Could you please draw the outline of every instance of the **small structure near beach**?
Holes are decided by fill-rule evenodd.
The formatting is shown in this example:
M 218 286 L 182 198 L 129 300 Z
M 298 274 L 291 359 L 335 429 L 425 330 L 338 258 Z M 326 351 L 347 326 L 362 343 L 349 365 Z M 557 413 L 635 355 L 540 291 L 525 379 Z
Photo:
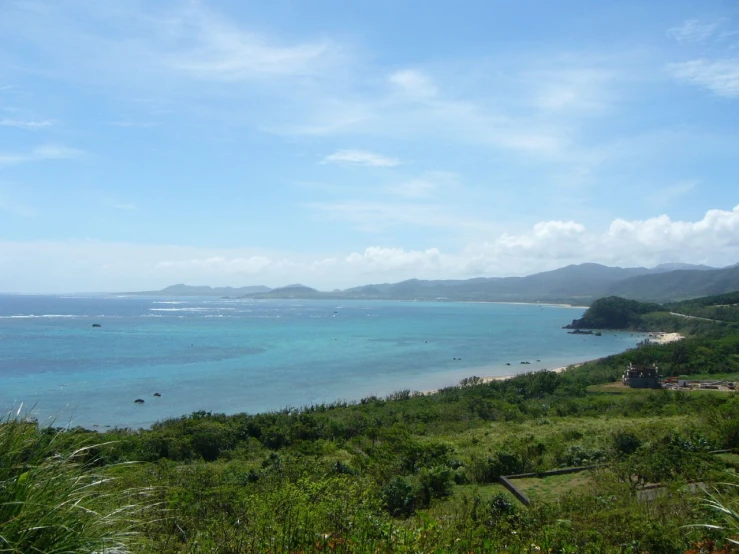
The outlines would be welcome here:
M 624 385 L 634 388 L 661 388 L 661 377 L 659 373 L 659 369 L 655 363 L 651 366 L 638 365 L 630 363 L 623 375 L 623 381 Z

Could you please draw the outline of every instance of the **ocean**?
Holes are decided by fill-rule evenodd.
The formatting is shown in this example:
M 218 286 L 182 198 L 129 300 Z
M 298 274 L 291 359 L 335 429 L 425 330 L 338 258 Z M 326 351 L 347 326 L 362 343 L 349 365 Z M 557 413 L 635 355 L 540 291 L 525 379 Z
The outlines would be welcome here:
M 398 390 L 424 391 L 456 384 L 464 377 L 502 375 L 559 367 L 620 352 L 635 345 L 641 337 L 630 333 L 608 332 L 602 336 L 569 334 L 561 327 L 583 314 L 583 308 L 543 305 L 479 303 L 309 300 L 262 300 L 96 296 L 45 296 L 1 295 L 0 300 L 0 410 L 29 414 L 43 424 L 94 428 L 150 426 L 154 422 L 200 410 L 226 413 L 259 412 L 340 400 L 353 401 L 372 395 L 382 396 Z

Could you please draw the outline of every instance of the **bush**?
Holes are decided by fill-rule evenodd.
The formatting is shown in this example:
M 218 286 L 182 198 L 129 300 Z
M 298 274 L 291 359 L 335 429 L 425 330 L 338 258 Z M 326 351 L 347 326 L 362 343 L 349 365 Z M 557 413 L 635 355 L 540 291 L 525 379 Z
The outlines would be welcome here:
M 384 508 L 388 513 L 394 517 L 408 517 L 415 512 L 415 496 L 413 492 L 413 487 L 403 477 L 395 477 L 382 489 L 381 494 Z
M 445 466 L 439 466 L 434 468 L 422 470 L 419 478 L 420 482 L 420 490 L 421 502 L 424 507 L 428 507 L 432 499 L 437 498 L 445 498 L 451 494 L 453 486 L 453 473 L 451 469 Z
M 589 449 L 577 444 L 573 445 L 570 445 L 562 456 L 558 458 L 558 463 L 563 466 L 568 467 L 575 467 L 597 463 L 604 460 L 606 456 L 602 450 L 598 449 Z
M 641 446 L 642 442 L 640 438 L 631 431 L 621 430 L 616 432 L 612 436 L 612 446 L 617 456 L 628 455 L 632 454 Z

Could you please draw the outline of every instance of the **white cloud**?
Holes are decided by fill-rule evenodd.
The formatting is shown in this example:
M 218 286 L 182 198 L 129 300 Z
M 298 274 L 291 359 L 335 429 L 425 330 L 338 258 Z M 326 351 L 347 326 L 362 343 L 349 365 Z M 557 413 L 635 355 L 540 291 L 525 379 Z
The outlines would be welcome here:
M 392 86 L 389 90 L 370 94 L 361 92 L 363 81 L 356 82 L 359 89 L 339 96 L 333 91 L 324 91 L 321 97 L 301 98 L 311 106 L 304 112 L 295 114 L 295 120 L 305 122 L 264 126 L 273 133 L 308 136 L 367 136 L 441 141 L 445 143 L 481 145 L 491 149 L 513 151 L 527 156 L 549 158 L 563 156 L 571 146 L 572 125 L 569 121 L 565 127 L 558 122 L 536 120 L 536 109 L 549 102 L 548 110 L 571 113 L 602 110 L 599 92 L 604 89 L 602 71 L 595 86 L 596 73 L 583 70 L 579 89 L 569 91 L 576 96 L 569 101 L 529 98 L 540 85 L 531 75 L 525 85 L 526 90 L 516 90 L 513 98 L 490 93 L 486 90 L 489 85 L 483 76 L 465 81 L 464 90 L 450 78 L 443 81 L 446 86 L 436 85 L 428 75 L 415 70 L 402 70 L 391 75 L 389 81 Z M 526 98 L 526 112 L 518 112 L 522 98 Z M 520 75 L 512 78 L 520 88 Z M 454 70 L 446 68 L 439 73 L 448 74 Z
M 669 37 L 681 42 L 701 42 L 707 39 L 722 25 L 723 21 L 703 21 L 699 19 L 691 19 L 684 21 L 681 25 L 668 29 L 667 34 Z
M 404 93 L 411 96 L 428 98 L 436 96 L 438 91 L 430 77 L 421 71 L 408 69 L 394 72 L 389 77 L 389 81 Z
M 324 290 L 378 282 L 391 282 L 411 278 L 466 278 L 478 276 L 524 275 L 557 268 L 572 263 L 595 262 L 626 267 L 651 266 L 665 262 L 704 263 L 722 267 L 739 261 L 739 210 L 738 206 L 731 210 L 710 210 L 698 221 L 675 221 L 665 215 L 642 220 L 615 219 L 603 231 L 593 231 L 574 221 L 543 221 L 520 233 L 505 233 L 490 241 L 473 243 L 457 252 L 445 252 L 435 247 L 413 250 L 389 246 L 370 246 L 348 253 L 331 255 L 282 252 L 262 252 L 246 249 L 218 249 L 157 245 L 139 245 L 88 240 L 76 241 L 0 241 L 0 290 L 17 292 L 116 291 L 157 289 L 178 282 L 216 286 L 258 284 L 273 286 L 297 281 Z
M 37 161 L 78 159 L 83 157 L 87 154 L 82 150 L 76 149 L 63 146 L 50 144 L 40 146 L 27 153 L 4 153 L 0 152 L 0 166 L 5 165 L 13 165 Z
M 672 64 L 668 65 L 668 70 L 675 78 L 704 87 L 718 95 L 732 98 L 739 97 L 739 58 L 711 60 L 702 59 Z
M 45 145 L 35 148 L 32 154 L 36 159 L 76 159 L 85 156 L 86 154 L 83 150 L 57 145 L 52 144 L 48 145 Z
M 369 274 L 391 272 L 401 270 L 414 272 L 418 275 L 428 275 L 429 270 L 434 273 L 441 269 L 449 268 L 454 261 L 451 257 L 442 255 L 438 248 L 431 248 L 424 251 L 407 251 L 401 248 L 369 247 L 361 253 L 353 253 L 346 257 L 345 261 L 351 266 L 358 268 L 360 273 Z
M 530 232 L 519 235 L 504 235 L 481 250 L 492 259 L 501 258 L 513 259 L 523 265 L 530 264 L 532 257 L 547 266 L 588 261 L 627 266 L 649 266 L 665 262 L 676 261 L 717 265 L 725 265 L 739 261 L 739 205 L 732 210 L 711 210 L 700 220 L 694 222 L 686 221 L 674 221 L 665 214 L 644 220 L 615 219 L 604 233 L 591 232 L 578 223 L 553 221 L 537 223 Z
M 33 120 L 0 119 L 0 126 L 8 127 L 12 127 L 29 130 L 38 130 L 52 126 L 54 123 L 49 120 L 41 120 L 37 121 Z
M 526 250 L 530 250 L 549 249 L 558 245 L 578 241 L 584 234 L 586 230 L 584 226 L 572 221 L 548 221 L 536 223 L 531 231 L 526 234 L 516 236 L 504 235 L 496 241 L 507 248 L 520 248 Z
M 166 21 L 169 39 L 179 43 L 171 52 L 163 53 L 163 58 L 170 67 L 198 78 L 232 80 L 265 76 L 303 75 L 315 73 L 331 54 L 334 48 L 331 42 L 326 40 L 290 45 L 278 45 L 262 36 L 247 31 L 206 9 L 202 5 L 193 3 L 185 10 Z
M 504 233 L 494 241 L 471 245 L 466 248 L 461 261 L 466 268 L 466 273 L 487 275 L 495 272 L 500 275 L 524 274 L 536 271 L 546 270 L 581 261 L 597 261 L 592 257 L 600 254 L 596 248 L 597 237 L 589 234 L 584 226 L 572 221 L 548 221 L 535 224 L 531 230 L 518 234 Z
M 507 54 L 496 60 L 461 60 L 420 68 L 400 67 L 393 72 L 374 63 L 351 45 L 321 36 L 298 37 L 271 36 L 221 14 L 200 2 L 177 3 L 175 8 L 136 11 L 135 4 L 86 2 L 75 4 L 83 7 L 77 19 L 51 2 L 46 18 L 16 16 L 1 29 L 34 44 L 39 52 L 39 67 L 49 74 L 124 91 L 161 99 L 180 113 L 207 113 L 215 118 L 227 119 L 230 125 L 246 125 L 280 134 L 320 136 L 416 138 L 484 146 L 492 150 L 506 150 L 529 157 L 568 161 L 582 155 L 574 143 L 580 135 L 578 121 L 555 119 L 563 114 L 569 118 L 601 112 L 615 89 L 610 71 L 613 60 L 557 58 L 558 52 L 547 52 L 543 63 L 541 54 Z
M 0 153 L 0 166 L 7 165 L 14 165 L 30 161 L 30 157 L 26 155 L 4 153 Z
M 41 55 L 34 59 L 34 71 L 62 74 L 67 78 L 117 87 L 144 87 L 151 90 L 181 91 L 181 79 L 208 84 L 265 81 L 287 77 L 305 77 L 319 74 L 342 57 L 342 48 L 326 38 L 300 40 L 275 38 L 248 28 L 206 6 L 204 2 L 177 2 L 167 7 L 141 9 L 138 2 L 129 3 L 84 1 L 63 7 L 54 3 L 45 4 L 44 16 L 40 17 L 22 3 L 14 3 L 4 16 L 5 24 L 0 23 L 4 33 L 15 33 L 32 42 Z
M 679 255 L 684 252 L 694 256 L 724 253 L 732 253 L 735 258 L 739 258 L 739 205 L 731 211 L 719 210 L 709 210 L 703 219 L 694 222 L 672 221 L 668 216 L 664 215 L 642 221 L 614 220 L 604 238 L 604 242 L 615 247 L 617 252 L 622 252 L 625 247 L 632 247 L 640 251 L 643 256 L 652 256 Z
M 414 70 L 404 70 L 393 74 L 389 79 L 402 94 L 389 96 L 377 102 L 375 108 L 383 128 L 400 135 L 406 134 L 439 140 L 469 143 L 541 157 L 554 157 L 562 155 L 569 145 L 569 140 L 562 127 L 546 121 L 536 121 L 531 114 L 518 114 L 517 105 L 521 99 L 500 97 L 496 94 L 480 96 L 478 87 L 490 86 L 483 77 L 470 80 L 462 91 L 457 84 L 438 88 L 427 74 Z M 530 95 L 530 90 L 516 92 L 521 96 Z M 529 85 L 533 90 L 540 86 L 538 82 Z
M 321 163 L 326 164 L 333 163 L 337 164 L 360 165 L 375 167 L 394 167 L 402 164 L 399 160 L 367 151 L 347 149 L 337 151 L 325 157 Z

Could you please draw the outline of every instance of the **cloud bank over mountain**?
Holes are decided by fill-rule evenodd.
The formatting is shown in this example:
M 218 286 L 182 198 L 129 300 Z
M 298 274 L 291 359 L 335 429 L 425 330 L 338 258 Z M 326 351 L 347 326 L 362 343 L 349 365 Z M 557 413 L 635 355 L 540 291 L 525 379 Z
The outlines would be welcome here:
M 278 286 L 298 280 L 322 290 L 355 286 L 372 282 L 392 282 L 410 278 L 439 279 L 525 275 L 576 263 L 593 262 L 624 267 L 651 266 L 669 262 L 682 262 L 720 267 L 739 262 L 739 210 L 738 206 L 731 210 L 711 210 L 699 221 L 674 221 L 665 215 L 643 220 L 613 220 L 603 232 L 591 231 L 581 224 L 570 221 L 542 221 L 521 234 L 502 234 L 493 240 L 473 243 L 458 251 L 448 251 L 435 247 L 420 250 L 374 245 L 358 251 L 320 255 L 286 251 L 255 251 L 248 249 L 219 249 L 158 245 L 140 245 L 89 240 L 59 241 L 0 242 L 0 253 L 4 266 L 17 268 L 15 272 L 4 271 L 0 279 L 0 290 L 35 292 L 101 291 L 155 289 L 177 282 L 218 286 L 260 284 Z

